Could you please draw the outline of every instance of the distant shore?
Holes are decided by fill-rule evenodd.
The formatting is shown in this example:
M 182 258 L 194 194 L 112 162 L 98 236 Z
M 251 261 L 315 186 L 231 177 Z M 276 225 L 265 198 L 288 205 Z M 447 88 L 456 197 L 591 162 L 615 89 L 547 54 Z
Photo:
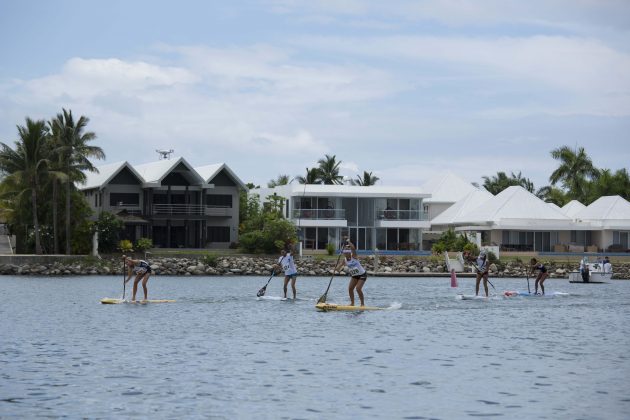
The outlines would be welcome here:
M 184 276 L 269 276 L 277 257 L 270 256 L 219 256 L 211 258 L 205 257 L 152 257 L 149 262 L 155 275 Z M 94 275 L 122 275 L 123 267 L 120 257 L 101 258 L 74 256 L 22 256 L 0 257 L 0 275 L 61 276 Z M 369 275 L 380 277 L 405 277 L 409 278 L 446 277 L 451 276 L 442 260 L 436 257 L 399 258 L 383 257 L 376 259 L 372 256 L 359 257 Z M 332 276 L 336 259 L 317 257 L 296 260 L 299 276 Z M 499 262 L 490 265 L 490 276 L 497 278 L 521 278 L 527 275 L 526 266 L 520 261 L 510 261 L 505 263 Z M 550 278 L 567 279 L 570 272 L 578 269 L 575 263 L 549 261 L 539 258 L 547 267 Z M 613 270 L 613 279 L 630 279 L 630 262 L 614 263 Z M 475 277 L 468 266 L 465 272 L 456 273 L 458 277 Z

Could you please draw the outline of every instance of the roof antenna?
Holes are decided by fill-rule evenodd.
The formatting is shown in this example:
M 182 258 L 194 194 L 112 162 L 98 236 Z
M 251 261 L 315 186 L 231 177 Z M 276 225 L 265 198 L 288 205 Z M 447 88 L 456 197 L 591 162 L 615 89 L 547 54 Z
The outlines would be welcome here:
M 162 149 L 156 149 L 156 151 L 160 156 L 160 160 L 170 160 L 170 155 L 175 152 L 174 151 L 173 149 L 168 150 Z

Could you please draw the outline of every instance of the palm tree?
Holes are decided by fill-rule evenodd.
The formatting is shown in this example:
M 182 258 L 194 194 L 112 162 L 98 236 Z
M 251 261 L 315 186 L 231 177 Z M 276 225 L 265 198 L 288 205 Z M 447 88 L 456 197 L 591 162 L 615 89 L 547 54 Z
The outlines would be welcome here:
M 556 185 L 559 181 L 564 188 L 568 190 L 570 197 L 585 202 L 586 200 L 586 185 L 588 179 L 592 179 L 597 176 L 597 170 L 594 166 L 591 159 L 587 155 L 583 147 L 580 147 L 577 151 L 571 150 L 568 146 L 564 146 L 557 149 L 552 150 L 551 154 L 553 158 L 560 161 L 560 166 L 551 174 L 550 179 L 551 185 Z
M 86 181 L 85 171 L 98 172 L 88 158 L 105 159 L 105 154 L 101 148 L 97 146 L 91 146 L 87 144 L 96 138 L 95 133 L 84 131 L 89 121 L 87 117 L 82 116 L 75 122 L 71 111 L 67 111 L 63 108 L 63 114 L 58 114 L 51 124 L 57 128 L 54 131 L 56 135 L 54 140 L 61 158 L 63 171 L 66 175 L 65 185 L 66 183 L 66 225 L 66 255 L 71 253 L 70 243 L 71 211 L 71 194 L 74 182 L 83 183 Z
M 319 168 L 306 168 L 306 176 L 298 176 L 295 178 L 298 183 L 303 184 L 321 184 L 321 179 L 320 172 Z
M 17 198 L 30 191 L 30 195 L 35 241 L 35 254 L 42 254 L 40 235 L 40 226 L 37 212 L 38 208 L 37 201 L 40 185 L 40 181 L 47 172 L 48 161 L 45 152 L 46 144 L 49 140 L 46 122 L 42 120 L 34 121 L 27 117 L 25 126 L 17 126 L 20 139 L 16 144 L 15 150 L 4 143 L 0 143 L 0 170 L 7 175 L 3 181 L 16 187 Z
M 539 188 L 536 194 L 537 197 L 544 201 L 553 203 L 561 207 L 568 203 L 570 201 L 564 191 L 556 187 L 548 186 Z
M 520 186 L 526 189 L 530 192 L 534 193 L 534 185 L 532 181 L 522 176 L 520 171 L 517 175 L 512 172 L 509 178 L 505 172 L 498 172 L 496 176 L 489 177 L 485 176 L 481 177 L 484 181 L 483 186 L 486 190 L 495 195 L 507 188 L 511 186 Z
M 336 155 L 331 156 L 329 155 L 325 155 L 325 158 L 318 160 L 319 169 L 320 173 L 320 179 L 323 184 L 336 184 L 338 185 L 343 184 L 343 176 L 340 175 L 339 172 L 341 161 L 337 162 L 336 159 Z
M 273 188 L 277 186 L 286 185 L 290 184 L 292 181 L 290 178 L 290 176 L 285 174 L 280 174 L 276 179 L 268 181 L 267 186 L 269 188 Z
M 371 172 L 364 171 L 363 176 L 358 175 L 356 176 L 356 180 L 350 180 L 351 185 L 366 186 L 371 186 L 375 185 L 377 181 L 379 181 L 380 178 L 374 175 L 373 176 Z

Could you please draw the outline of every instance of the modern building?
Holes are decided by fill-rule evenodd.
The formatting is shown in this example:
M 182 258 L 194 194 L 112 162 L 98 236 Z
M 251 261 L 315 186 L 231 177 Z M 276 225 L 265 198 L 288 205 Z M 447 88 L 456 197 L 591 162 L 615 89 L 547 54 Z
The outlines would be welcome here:
M 227 247 L 238 238 L 239 191 L 247 188 L 225 163 L 195 169 L 182 157 L 138 165 L 122 162 L 97 167 L 99 173 L 87 173 L 86 183 L 77 187 L 82 191 L 95 214 L 105 211 L 113 213 L 124 222 L 124 237 L 134 242 L 141 237 L 151 238 L 155 247 L 184 248 Z
M 298 228 L 304 248 L 310 250 L 325 250 L 328 243 L 337 245 L 343 236 L 348 236 L 360 250 L 403 251 L 420 251 L 422 242 L 422 232 L 431 226 L 422 203 L 430 195 L 415 187 L 290 184 L 277 187 L 250 191 L 250 194 L 258 194 L 262 203 L 269 202 L 268 196 L 275 195 L 285 198 L 283 212 Z

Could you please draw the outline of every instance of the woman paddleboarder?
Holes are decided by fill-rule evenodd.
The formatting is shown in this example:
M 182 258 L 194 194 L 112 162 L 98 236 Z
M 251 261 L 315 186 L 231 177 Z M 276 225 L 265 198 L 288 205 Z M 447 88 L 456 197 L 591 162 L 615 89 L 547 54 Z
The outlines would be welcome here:
M 364 285 L 367 278 L 367 273 L 358 260 L 355 246 L 345 237 L 345 244 L 342 251 L 344 258 L 335 268 L 335 272 L 345 265 L 347 267 L 351 277 L 348 288 L 350 300 L 350 306 L 355 306 L 355 301 L 354 294 L 355 288 L 360 300 L 361 306 L 365 306 L 364 299 L 364 295 L 362 291 Z
M 138 260 L 127 257 L 123 255 L 123 258 L 128 269 L 128 275 L 125 281 L 126 284 L 134 273 L 136 275 L 134 281 L 132 292 L 132 297 L 131 301 L 135 303 L 138 284 L 142 279 L 142 285 L 144 293 L 144 301 L 148 300 L 148 293 L 147 284 L 150 276 L 152 272 L 150 265 L 144 260 Z
M 290 280 L 293 294 L 293 299 L 296 300 L 296 287 L 297 271 L 294 259 L 292 254 L 290 246 L 288 249 L 281 249 L 281 255 L 276 263 L 273 268 L 274 272 L 282 269 L 285 274 L 283 289 L 284 293 L 284 298 L 287 299 L 287 294 L 288 284 Z
M 542 263 L 538 263 L 536 258 L 532 258 L 530 262 L 531 266 L 531 270 L 530 273 L 533 274 L 537 270 L 539 271 L 538 275 L 535 281 L 535 294 L 538 294 L 538 289 L 539 283 L 541 290 L 543 296 L 545 293 L 544 284 L 543 284 L 548 275 L 546 267 Z

